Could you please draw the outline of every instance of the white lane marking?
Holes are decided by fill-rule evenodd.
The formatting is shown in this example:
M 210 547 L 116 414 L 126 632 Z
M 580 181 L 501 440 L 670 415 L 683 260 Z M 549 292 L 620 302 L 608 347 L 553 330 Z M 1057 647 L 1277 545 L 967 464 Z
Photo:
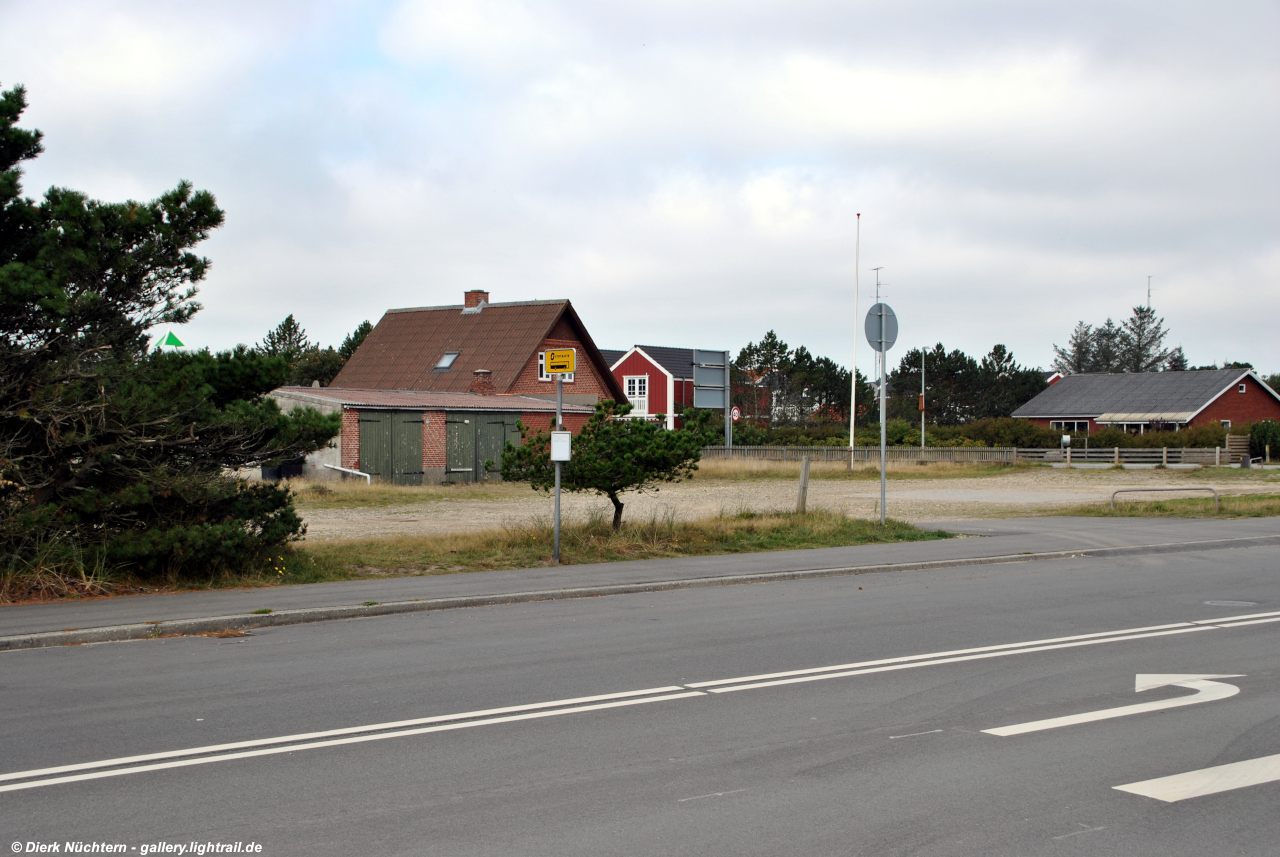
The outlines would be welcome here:
M 1113 787 L 1115 789 L 1171 803 L 1187 799 L 1273 782 L 1280 780 L 1280 754 L 1269 756 Z
M 943 731 L 941 728 L 927 731 L 896 736 L 890 736 L 890 740 L 894 740 L 902 738 L 911 737 L 939 733 Z
M 1053 840 L 1059 840 L 1086 833 L 1094 832 L 1106 829 L 1105 826 L 1091 828 L 1086 825 L 1082 824 L 1079 826 L 1086 828 L 1086 829 L 1075 831 L 1058 836 L 1052 837 Z
M 706 696 L 702 691 L 689 691 L 676 694 L 629 699 L 610 702 L 477 720 L 448 723 L 413 729 L 362 735 L 302 744 L 293 744 L 256 750 L 201 757 L 148 765 L 142 765 L 88 773 L 30 781 L 0 786 L 0 793 L 60 784 L 217 762 L 359 743 L 541 718 L 701 696 Z
M 955 650 L 828 666 L 787 671 L 692 683 L 685 686 L 695 688 L 701 688 L 745 682 L 750 682 L 833 671 L 854 669 L 919 660 L 941 658 L 967 654 L 1043 645 L 1127 634 L 1148 632 L 1176 628 L 1188 628 L 1194 623 L 1180 622 L 1170 624 L 1087 634 Z
M 1280 611 L 1274 611 L 1272 612 L 1240 615 L 1208 620 L 1193 620 L 1191 624 L 1215 624 L 1235 622 L 1239 620 L 1248 619 L 1253 619 L 1265 617 L 1280 617 Z
M 690 684 L 568 699 L 315 732 L 146 754 L 4 774 L 0 774 L 0 781 L 26 779 L 54 774 L 216 753 L 326 737 L 395 729 L 418 724 L 447 722 L 470 718 L 479 718 L 503 713 L 569 706 L 597 700 L 620 699 L 701 687 L 712 688 L 707 692 L 718 693 L 894 670 L 1087 645 L 1096 643 L 1121 641 L 1224 627 L 1212 623 L 1224 620 L 1202 620 L 1191 623 L 1187 622 L 984 647 L 871 661 L 855 664 L 839 665 Z M 712 686 L 737 683 L 781 676 L 798 676 L 787 680 L 765 681 L 725 688 Z M 660 698 L 673 699 L 701 695 L 701 691 Z M 872 665 L 889 665 L 870 669 L 845 669 Z M 500 718 L 481 721 L 486 724 L 508 721 Z M 216 759 L 203 759 L 174 765 L 195 764 Z M 568 709 L 558 713 L 594 709 L 589 707 Z M 1280 614 L 1252 614 L 1238 619 Z M 944 657 L 964 653 L 975 653 L 962 657 Z M 242 754 L 216 758 L 240 758 Z M 0 791 L 7 791 L 13 788 L 0 786 Z M 291 747 L 285 747 L 277 752 L 287 752 Z M 122 772 L 114 771 L 103 775 L 115 775 Z M 1040 644 L 1070 641 L 1054 645 Z M 394 735 L 420 733 L 398 732 Z M 264 751 L 260 756 L 276 751 Z M 51 779 L 40 784 L 52 784 Z M 156 766 L 136 769 L 152 769 Z
M 726 693 L 759 688 L 770 687 L 876 673 L 909 669 L 926 666 L 953 663 L 1013 655 L 1145 638 L 1210 630 L 1211 626 L 1193 626 L 1173 630 L 1088 640 L 1029 648 L 982 652 L 977 654 L 923 661 L 919 661 L 833 673 L 828 673 L 724 687 L 709 688 L 710 693 Z
M 1218 625 L 1219 628 L 1231 628 L 1239 626 L 1251 625 L 1276 622 L 1280 622 L 1280 617 L 1273 617 L 1275 618 L 1258 619 L 1227 624 Z
M 566 699 L 375 724 L 228 743 L 108 759 L 98 761 L 22 771 L 0 775 L 0 781 L 30 778 L 90 769 L 116 766 L 196 755 L 202 755 L 282 743 L 293 743 L 337 736 L 389 730 L 421 725 L 519 712 L 655 694 L 662 694 L 685 690 L 680 686 L 664 687 Z
M 1239 693 L 1239 687 L 1209 679 L 1218 678 L 1241 677 L 1237 675 L 1148 675 L 1140 674 L 1136 677 L 1135 690 L 1140 692 L 1154 688 L 1171 685 L 1196 690 L 1195 694 L 1171 699 L 1094 711 L 982 730 L 984 733 L 1005 737 L 1093 722 L 1229 698 Z
M 677 800 L 677 802 L 686 802 L 711 797 L 717 797 L 746 791 L 747 789 L 744 788 L 725 792 L 706 794 Z

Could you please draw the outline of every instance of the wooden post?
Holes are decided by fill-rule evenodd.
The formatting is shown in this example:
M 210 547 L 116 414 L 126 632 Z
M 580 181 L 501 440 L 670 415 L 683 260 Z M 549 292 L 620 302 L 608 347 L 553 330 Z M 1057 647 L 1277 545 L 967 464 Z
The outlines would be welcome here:
M 810 471 L 810 457 L 806 454 L 801 461 L 801 468 L 797 507 L 797 513 L 802 514 L 806 513 L 807 495 Z
M 1119 446 L 1114 447 L 1114 455 L 1113 464 L 1118 467 L 1120 463 L 1120 457 Z
M 1221 466 L 1221 447 L 1215 447 L 1215 466 Z
M 1162 465 L 1167 467 L 1168 463 L 1168 447 L 1162 447 Z

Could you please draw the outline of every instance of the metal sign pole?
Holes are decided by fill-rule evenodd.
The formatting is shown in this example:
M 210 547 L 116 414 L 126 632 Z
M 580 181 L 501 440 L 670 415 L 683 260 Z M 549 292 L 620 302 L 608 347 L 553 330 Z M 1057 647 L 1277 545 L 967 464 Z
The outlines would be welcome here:
M 553 563 L 559 564 L 560 560 L 561 498 L 561 463 L 558 459 L 555 463 L 554 525 L 553 546 Z M 562 382 L 563 376 L 557 373 L 556 378 L 556 431 L 563 431 L 562 412 L 562 403 L 563 393 Z
M 725 426 L 725 445 L 727 449 L 732 449 L 732 434 L 733 436 L 731 393 L 732 387 L 731 383 L 730 352 L 724 352 L 725 386 L 724 420 Z
M 880 464 L 880 522 L 883 527 L 886 523 L 886 460 L 887 456 L 886 433 L 886 389 L 887 367 L 887 349 L 880 352 Z M 880 337 L 882 345 L 886 341 L 885 316 L 882 308 L 880 315 Z

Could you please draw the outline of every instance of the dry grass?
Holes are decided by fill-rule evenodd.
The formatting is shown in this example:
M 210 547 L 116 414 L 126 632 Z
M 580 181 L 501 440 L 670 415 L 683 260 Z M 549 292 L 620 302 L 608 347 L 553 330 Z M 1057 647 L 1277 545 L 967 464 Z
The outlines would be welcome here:
M 888 462 L 886 470 L 888 480 L 981 478 L 1001 475 L 1042 466 L 1023 464 L 1012 466 L 996 464 L 937 462 L 921 464 L 914 462 Z M 797 461 L 764 461 L 709 459 L 701 461 L 695 478 L 726 481 L 779 480 L 795 480 L 799 478 L 801 463 Z M 845 462 L 831 462 L 813 461 L 810 468 L 810 479 L 861 481 L 879 480 L 879 464 L 856 463 L 851 471 Z
M 295 504 L 300 509 L 347 509 L 420 504 L 446 500 L 493 500 L 524 496 L 529 490 L 527 485 L 514 483 L 488 482 L 476 484 L 452 484 L 413 486 L 390 485 L 382 483 L 366 484 L 363 480 L 321 481 L 291 480 L 288 485 L 295 493 Z
M 83 551 L 79 546 L 53 543 L 42 543 L 34 546 L 33 550 L 13 553 L 4 567 L 0 567 L 0 604 L 21 602 L 44 601 L 103 596 L 111 592 L 117 576 L 106 565 L 100 554 Z
M 1222 518 L 1267 517 L 1280 516 L 1280 494 L 1256 494 L 1224 495 L 1220 499 L 1220 511 L 1215 512 L 1212 497 L 1198 498 L 1117 501 L 1113 511 L 1108 503 L 1056 511 L 1052 514 L 1107 517 L 1153 517 Z
M 572 564 L 753 552 L 948 538 L 950 534 L 924 530 L 893 520 L 884 528 L 870 521 L 849 519 L 830 512 L 813 512 L 805 515 L 743 513 L 690 522 L 677 521 L 671 516 L 626 524 L 616 532 L 603 517 L 561 529 L 561 563 Z M 299 550 L 282 582 L 300 582 L 511 569 L 545 566 L 551 564 L 552 529 L 543 522 L 493 531 L 445 536 L 408 536 L 315 544 Z

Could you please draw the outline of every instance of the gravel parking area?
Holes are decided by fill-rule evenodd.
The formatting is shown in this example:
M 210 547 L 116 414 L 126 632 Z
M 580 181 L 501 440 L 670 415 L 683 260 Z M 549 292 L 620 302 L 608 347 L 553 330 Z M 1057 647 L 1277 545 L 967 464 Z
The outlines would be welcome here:
M 1223 493 L 1280 493 L 1280 472 L 1199 471 L 1194 473 L 1166 470 L 1064 470 L 1048 468 L 1019 469 L 985 477 L 891 479 L 888 485 L 888 514 L 893 517 L 917 523 L 1022 516 L 1107 501 L 1115 489 L 1136 487 L 1213 486 Z M 551 497 L 530 490 L 524 498 L 440 500 L 421 503 L 358 509 L 303 509 L 309 540 L 323 540 L 451 533 L 495 529 L 551 518 Z M 627 520 L 646 520 L 650 517 L 692 519 L 749 511 L 787 510 L 796 507 L 797 481 L 786 479 L 696 479 L 646 495 L 624 495 Z M 809 507 L 840 511 L 852 517 L 878 516 L 879 481 L 870 480 L 813 479 L 809 488 Z M 592 515 L 612 517 L 612 506 L 605 497 L 564 494 L 561 508 L 566 519 L 583 520 Z M 1163 499 L 1204 494 L 1168 494 Z

